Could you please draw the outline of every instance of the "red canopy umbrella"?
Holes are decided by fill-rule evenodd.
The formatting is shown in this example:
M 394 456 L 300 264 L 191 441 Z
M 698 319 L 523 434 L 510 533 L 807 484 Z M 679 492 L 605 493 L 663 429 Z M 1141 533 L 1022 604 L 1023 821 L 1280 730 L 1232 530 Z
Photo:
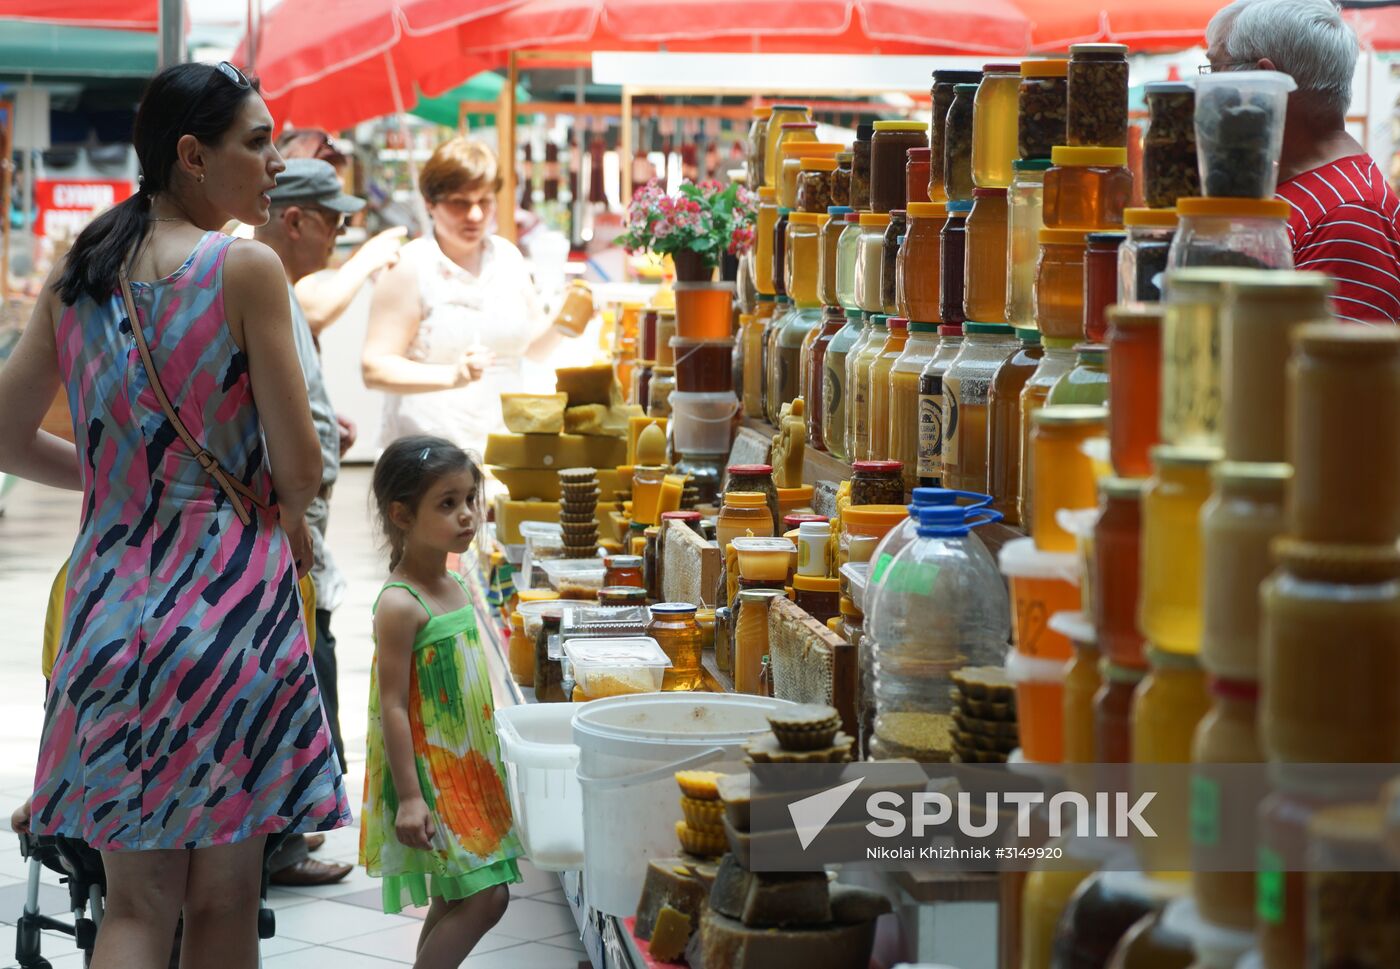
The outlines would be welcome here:
M 158 0 L 0 0 L 0 21 L 16 20 L 77 27 L 133 30 L 154 32 L 159 30 Z

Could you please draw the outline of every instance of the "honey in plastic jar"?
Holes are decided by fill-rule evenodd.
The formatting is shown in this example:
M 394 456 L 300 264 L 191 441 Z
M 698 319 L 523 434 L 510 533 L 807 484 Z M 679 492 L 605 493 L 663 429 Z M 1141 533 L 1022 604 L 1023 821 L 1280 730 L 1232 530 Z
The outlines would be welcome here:
M 1151 451 L 1155 472 L 1144 495 L 1141 555 L 1141 590 L 1139 604 L 1139 630 L 1150 644 L 1171 652 L 1193 654 L 1199 653 L 1201 634 L 1201 571 L 1200 512 L 1211 491 L 1210 468 L 1219 458 L 1218 450 L 1206 448 L 1179 448 L 1160 444 Z
M 931 171 L 931 150 L 927 147 L 912 147 L 907 150 L 906 173 L 906 203 L 904 207 L 907 211 L 909 204 L 930 202 L 928 188 Z
M 509 669 L 514 683 L 523 686 L 534 686 L 534 640 L 525 634 L 522 615 L 518 612 L 512 612 L 510 616 L 510 636 L 508 644 Z
M 1033 488 L 1030 432 L 1033 414 L 1046 404 L 1050 391 L 1059 378 L 1072 369 L 1075 363 L 1074 340 L 1042 336 L 1043 355 L 1041 360 L 1022 390 L 1020 406 L 1020 478 L 1018 492 L 1018 517 L 1021 522 L 1029 522 L 1033 514 Z
M 1007 195 L 1006 188 L 979 188 L 973 190 L 973 206 L 966 223 L 966 255 L 964 289 L 964 308 L 966 319 L 985 323 L 1006 323 L 1007 268 L 1008 264 Z
M 1146 481 L 1142 479 L 1105 478 L 1099 482 L 1101 512 L 1095 527 L 1094 548 L 1096 559 L 1092 600 L 1099 646 L 1109 660 L 1121 667 L 1140 669 L 1145 666 L 1144 644 L 1137 627 L 1137 609 L 1139 588 L 1141 503 Z
M 1094 699 L 1102 684 L 1099 666 L 1101 658 L 1093 626 L 1084 613 L 1060 613 L 1051 617 L 1051 624 L 1070 639 L 1075 651 L 1065 670 L 1063 702 L 1063 762 L 1068 763 L 1095 763 Z
M 878 313 L 869 315 L 866 330 L 866 339 L 857 352 L 850 353 L 847 358 L 848 386 L 852 391 L 851 405 L 848 410 L 850 449 L 854 460 L 861 461 L 880 457 L 873 453 L 872 444 L 873 410 L 871 377 L 872 367 L 882 352 L 888 335 L 888 316 Z
M 988 412 L 991 383 L 996 371 L 1019 347 L 1009 326 L 969 322 L 964 327 L 964 339 L 958 356 L 943 377 L 943 425 L 942 474 L 944 487 L 981 493 L 987 490 Z
M 830 206 L 827 211 L 828 219 L 822 224 L 820 232 L 818 263 L 818 296 L 823 306 L 840 306 L 841 302 L 838 288 L 839 240 L 847 226 L 846 216 L 853 211 L 848 206 Z
M 1057 512 L 1062 509 L 1080 509 L 1097 507 L 1097 497 L 1093 464 L 1084 447 L 1088 441 L 1103 434 L 1107 417 L 1106 408 L 1083 405 L 1066 405 L 1042 408 L 1032 416 L 1032 472 L 1036 497 L 1031 532 L 1038 548 L 1046 551 L 1073 552 L 1077 550 L 1076 539 L 1057 522 Z
M 887 120 L 874 122 L 871 149 L 870 206 L 874 212 L 886 212 L 904 208 L 907 203 L 905 175 L 909 149 L 927 147 L 926 130 L 920 122 Z
M 1206 687 L 1206 678 L 1197 657 L 1185 654 L 1172 653 L 1149 646 L 1147 650 L 1148 673 L 1139 685 L 1135 696 L 1133 718 L 1133 761 L 1146 764 L 1189 763 L 1197 726 L 1208 711 L 1210 702 Z
M 1039 232 L 1039 254 L 1037 258 L 1033 305 L 1037 326 L 1045 337 L 1083 339 L 1084 308 L 1083 303 L 1086 230 L 1046 228 Z
M 1033 305 L 1036 263 L 1039 252 L 1039 231 L 1044 228 L 1042 217 L 1042 202 L 1044 174 L 1049 165 L 1048 159 L 1022 159 L 1013 163 L 1014 179 L 1008 194 L 1008 263 L 1006 305 L 1007 321 L 1017 327 L 1036 327 Z
M 803 395 L 806 402 L 807 445 L 822 451 L 827 450 L 824 434 L 825 421 L 824 414 L 823 384 L 825 379 L 825 357 L 832 341 L 846 323 L 845 313 L 838 306 L 826 306 L 820 327 L 813 329 L 810 350 L 804 350 L 802 369 L 804 382 Z
M 1159 442 L 1159 430 L 1162 308 L 1157 303 L 1112 306 L 1107 313 L 1109 323 L 1108 386 L 1110 414 L 1109 425 L 1110 459 L 1116 475 L 1131 478 L 1147 477 L 1151 472 L 1149 449 Z
M 908 320 L 898 317 L 889 317 L 887 321 L 887 336 L 880 352 L 871 363 L 869 380 L 870 384 L 870 458 L 877 460 L 890 459 L 889 446 L 889 424 L 891 412 L 892 382 L 892 370 L 908 340 Z
M 810 119 L 810 110 L 808 106 L 795 104 L 778 104 L 772 106 L 766 129 L 765 152 L 763 171 L 763 185 L 776 188 L 781 162 L 778 151 L 783 139 L 783 124 L 806 122 Z M 810 139 L 815 141 L 815 135 Z
M 1021 435 L 1020 404 L 1022 391 L 1039 364 L 1042 354 L 1039 332 L 1033 329 L 1016 329 L 1021 348 L 1003 363 L 994 375 L 989 400 L 988 492 L 993 496 L 993 508 L 1002 513 L 1006 524 L 1015 526 L 1020 524 L 1018 509 L 1021 453 Z
M 1192 268 L 1167 273 L 1166 308 L 1162 330 L 1161 407 L 1161 439 L 1165 444 L 1220 447 L 1221 371 L 1221 320 L 1226 284 L 1239 276 L 1239 270 Z
M 974 98 L 973 138 L 971 164 L 974 185 L 980 188 L 1008 188 L 1011 182 L 1011 164 L 1018 156 L 1018 97 L 1021 84 L 1020 63 L 994 63 L 984 65 L 983 75 Z
M 691 690 L 698 688 L 703 680 L 701 669 L 701 635 L 696 616 L 697 606 L 689 603 L 656 603 L 650 607 L 651 619 L 647 626 L 646 635 L 656 640 L 671 661 L 671 666 L 664 671 L 662 691 Z
M 1384 852 L 1385 810 L 1373 801 L 1325 808 L 1312 817 L 1308 825 L 1308 858 L 1318 869 L 1308 874 L 1306 884 L 1310 959 L 1322 967 L 1341 966 L 1370 969 L 1400 965 L 1400 932 L 1396 928 L 1397 909 L 1400 905 L 1400 870 L 1371 870 L 1375 858 Z
M 946 204 L 939 202 L 911 203 L 907 211 L 908 223 L 905 239 L 904 299 L 911 322 L 936 324 L 941 322 L 939 299 L 941 231 L 947 217 Z
M 753 268 L 756 288 L 761 295 L 774 295 L 772 268 L 772 247 L 773 229 L 777 219 L 776 190 L 766 186 L 759 189 L 758 209 L 755 224 Z
M 1043 217 L 1046 228 L 1077 229 L 1097 231 L 1122 228 L 1124 210 L 1132 202 L 1133 178 L 1127 167 L 1127 154 L 1125 148 L 1083 147 L 1059 146 L 1052 151 L 1052 165 L 1044 178 Z
M 920 419 L 920 384 L 923 371 L 932 360 L 939 346 L 938 327 L 933 323 L 910 322 L 908 339 L 891 372 L 891 390 L 887 456 L 892 460 L 901 461 L 904 490 L 910 493 L 918 484 L 918 458 Z
M 1118 281 L 1118 252 L 1126 236 L 1121 232 L 1091 232 L 1086 238 L 1086 249 L 1084 275 L 1084 333 L 1090 342 L 1099 343 L 1106 342 L 1107 325 L 1106 310 L 1116 302 Z
M 1145 669 L 1119 666 L 1104 658 L 1100 668 L 1102 684 L 1095 697 L 1094 719 L 1095 729 L 1095 756 L 1098 763 L 1129 763 L 1132 758 L 1132 710 L 1136 688 L 1146 674 Z

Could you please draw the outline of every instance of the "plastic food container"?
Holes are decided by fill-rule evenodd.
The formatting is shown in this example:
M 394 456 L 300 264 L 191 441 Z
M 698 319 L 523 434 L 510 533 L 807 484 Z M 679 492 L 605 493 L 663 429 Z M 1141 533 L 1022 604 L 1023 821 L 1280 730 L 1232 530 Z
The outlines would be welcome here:
M 557 590 L 562 581 L 595 589 L 602 588 L 606 574 L 606 568 L 602 559 L 554 559 L 541 562 L 540 566 L 545 572 L 551 585 Z M 526 610 L 526 606 L 536 604 L 523 604 L 518 608 L 526 618 L 527 633 L 530 627 L 530 617 Z M 557 607 L 558 603 L 543 603 L 539 605 L 553 605 Z
M 1125 45 L 1087 43 L 1071 45 L 1068 73 L 1067 143 L 1072 146 L 1107 147 L 1125 147 L 1127 142 L 1129 73 Z
M 1013 640 L 1017 651 L 1031 658 L 1063 661 L 1071 657 L 1072 646 L 1068 638 L 1048 627 L 1048 618 L 1058 612 L 1079 611 L 1081 606 L 1079 587 L 1080 573 L 1080 557 L 1074 553 L 1043 552 L 1037 549 L 1032 538 L 1013 540 L 1002 547 L 999 557 L 1000 570 L 1009 578 L 1011 599 Z
M 726 339 L 732 336 L 731 308 L 736 284 L 727 282 L 676 282 L 674 288 L 676 303 L 676 332 L 678 336 L 690 339 Z
M 1069 62 L 1063 59 L 1025 60 L 1020 65 L 1021 78 L 1018 93 L 1018 149 L 1020 160 L 1048 159 L 1054 146 L 1066 144 L 1067 81 Z
M 1087 340 L 1096 343 L 1106 342 L 1106 310 L 1117 301 L 1119 250 L 1126 237 L 1124 232 L 1094 232 L 1087 235 L 1084 275 L 1084 331 Z
M 682 454 L 727 454 L 729 450 L 733 417 L 739 407 L 739 402 L 732 390 L 718 393 L 691 393 L 678 390 L 671 395 L 672 416 L 671 425 L 675 449 Z
M 837 165 L 835 158 L 815 157 L 800 157 L 796 194 L 796 209 L 801 212 L 825 214 L 829 206 L 833 205 L 833 180 Z
M 734 341 L 730 339 L 712 340 L 698 340 L 677 336 L 669 341 L 675 355 L 676 390 L 686 393 L 711 393 L 733 390 L 732 357 Z
M 1150 121 L 1144 138 L 1143 157 L 1144 196 L 1147 207 L 1157 209 L 1174 207 L 1179 198 L 1196 196 L 1201 193 L 1194 124 L 1195 100 L 1194 86 L 1185 82 L 1155 82 L 1145 85 L 1145 95 L 1150 114 Z
M 1273 199 L 1214 198 L 1191 198 L 1178 201 L 1179 227 L 1169 251 L 1168 269 L 1194 267 L 1272 269 L 1293 269 L 1293 252 L 1288 233 L 1288 219 L 1291 209 L 1286 201 Z
M 1204 191 L 1207 196 L 1235 198 L 1272 199 L 1276 188 L 1288 95 L 1298 87 L 1291 76 L 1277 71 L 1231 71 L 1207 74 L 1198 79 L 1196 90 L 1195 123 L 1197 150 Z
M 886 212 L 904 208 L 907 203 L 905 177 L 908 149 L 925 147 L 927 131 L 921 122 L 888 120 L 874 122 L 871 146 L 870 207 L 874 212 Z
M 655 639 L 648 637 L 622 638 L 574 639 L 563 642 L 563 650 L 572 668 L 575 685 L 591 700 L 612 696 L 660 691 L 666 669 L 672 663 Z
M 797 547 L 787 538 L 741 537 L 733 540 L 732 544 L 737 553 L 741 578 L 754 581 L 786 581 Z
M 960 84 L 977 84 L 981 78 L 981 71 L 944 69 L 933 71 L 930 92 L 932 107 L 932 120 L 929 133 L 930 163 L 930 177 L 928 191 L 930 201 L 947 201 L 944 183 L 944 168 L 945 134 L 948 111 L 955 97 L 955 87 Z

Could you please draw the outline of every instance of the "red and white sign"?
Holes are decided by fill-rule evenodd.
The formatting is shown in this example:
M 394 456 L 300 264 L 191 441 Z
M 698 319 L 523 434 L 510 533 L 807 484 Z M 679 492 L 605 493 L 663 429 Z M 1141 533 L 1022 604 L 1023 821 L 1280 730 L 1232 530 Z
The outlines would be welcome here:
M 128 198 L 135 192 L 135 183 L 125 180 L 72 180 L 40 179 L 35 181 L 35 202 L 37 210 L 36 231 L 39 236 L 76 238 L 79 232 L 100 213 Z

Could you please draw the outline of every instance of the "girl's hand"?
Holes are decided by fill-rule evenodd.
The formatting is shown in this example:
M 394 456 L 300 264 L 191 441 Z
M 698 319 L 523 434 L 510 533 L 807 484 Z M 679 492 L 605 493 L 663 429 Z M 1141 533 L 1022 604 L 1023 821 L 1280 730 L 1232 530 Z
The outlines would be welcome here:
M 32 799 L 28 799 L 12 812 L 10 823 L 12 831 L 20 836 L 30 833 L 30 825 L 32 805 Z
M 405 846 L 427 851 L 433 850 L 432 840 L 436 833 L 436 828 L 424 799 L 420 797 L 401 802 L 397 810 L 395 825 L 397 839 Z

